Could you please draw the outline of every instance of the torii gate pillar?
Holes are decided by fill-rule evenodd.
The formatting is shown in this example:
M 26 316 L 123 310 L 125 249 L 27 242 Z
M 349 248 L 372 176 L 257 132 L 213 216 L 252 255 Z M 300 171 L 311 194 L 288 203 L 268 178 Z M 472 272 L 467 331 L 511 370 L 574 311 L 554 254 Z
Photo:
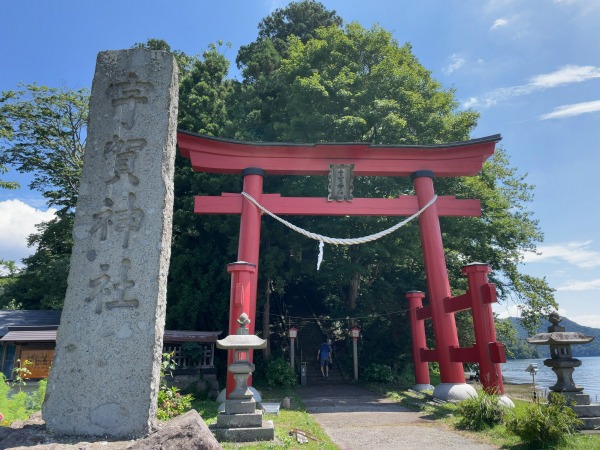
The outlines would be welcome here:
M 228 272 L 232 274 L 232 279 L 229 324 L 229 335 L 235 335 L 240 326 L 237 321 L 241 313 L 246 313 L 252 320 L 248 325 L 249 335 L 255 334 L 256 301 L 260 238 L 261 222 L 261 211 L 248 201 L 242 203 L 238 249 L 238 262 L 229 265 Z M 243 179 L 243 190 L 260 202 L 262 195 L 264 171 L 259 168 L 247 168 L 242 171 Z M 235 381 L 232 374 L 228 372 L 226 384 L 227 397 L 235 388 Z M 234 350 L 228 350 L 228 366 L 234 362 Z M 250 361 L 253 361 L 253 350 L 250 350 Z
M 461 399 L 471 394 L 462 391 L 471 390 L 475 393 L 474 389 L 465 383 L 464 369 L 462 363 L 453 361 L 450 349 L 459 347 L 458 336 L 453 312 L 446 312 L 444 300 L 451 297 L 451 293 L 443 245 L 437 205 L 434 203 L 419 216 L 420 235 L 422 246 L 435 338 L 435 351 L 440 369 L 441 384 L 435 387 L 434 396 L 438 398 L 451 398 L 456 397 Z M 433 182 L 434 172 L 427 170 L 415 171 L 411 176 L 418 200 L 419 209 L 423 207 L 435 196 Z

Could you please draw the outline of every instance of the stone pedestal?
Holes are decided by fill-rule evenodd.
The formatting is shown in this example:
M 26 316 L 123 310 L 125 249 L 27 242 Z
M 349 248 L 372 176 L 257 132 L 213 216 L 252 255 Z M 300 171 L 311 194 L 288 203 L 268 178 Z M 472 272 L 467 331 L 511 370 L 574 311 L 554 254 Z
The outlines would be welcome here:
M 596 430 L 600 429 L 600 404 L 577 404 L 571 406 L 571 407 L 578 417 L 583 423 L 582 429 L 587 430 Z
M 256 410 L 256 401 L 252 398 L 248 400 L 227 400 L 225 403 L 225 411 L 219 414 L 217 418 L 217 423 L 211 426 L 211 430 L 219 441 L 228 442 L 244 442 L 268 440 L 274 440 L 274 426 L 272 421 L 267 421 L 263 422 L 263 415 L 262 410 Z

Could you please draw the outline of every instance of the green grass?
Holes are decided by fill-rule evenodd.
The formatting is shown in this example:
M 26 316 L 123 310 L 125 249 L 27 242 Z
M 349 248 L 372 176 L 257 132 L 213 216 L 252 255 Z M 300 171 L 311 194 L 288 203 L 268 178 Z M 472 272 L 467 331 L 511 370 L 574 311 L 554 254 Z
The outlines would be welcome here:
M 333 450 L 338 448 L 329 438 L 318 424 L 307 411 L 301 400 L 292 388 L 282 388 L 278 389 L 259 389 L 263 395 L 263 402 L 281 402 L 286 396 L 291 398 L 291 409 L 280 409 L 279 414 L 265 414 L 262 420 L 272 420 L 275 428 L 275 441 L 262 441 L 255 443 L 220 443 L 224 449 L 292 449 L 299 448 L 312 450 L 316 449 Z M 193 406 L 199 413 L 207 424 L 211 424 L 217 421 L 217 403 L 210 401 L 194 401 Z M 298 429 L 316 437 L 317 440 L 309 439 L 309 443 L 301 444 L 297 442 L 295 435 L 290 435 L 291 429 Z
M 417 411 L 421 411 L 429 417 L 443 422 L 449 426 L 455 428 L 459 420 L 455 405 L 450 403 L 440 404 L 432 403 L 428 395 L 418 395 L 408 391 L 402 386 L 369 384 L 364 387 L 377 392 L 386 395 L 406 407 Z M 540 447 L 528 446 L 522 442 L 520 438 L 510 432 L 501 424 L 478 432 L 459 431 L 463 434 L 468 435 L 479 441 L 484 441 L 504 449 L 519 450 L 536 450 Z M 590 434 L 578 433 L 570 438 L 565 444 L 547 448 L 577 450 L 600 450 L 600 434 Z M 529 401 L 513 399 L 516 409 L 524 409 Z M 509 396 L 512 387 L 508 386 Z

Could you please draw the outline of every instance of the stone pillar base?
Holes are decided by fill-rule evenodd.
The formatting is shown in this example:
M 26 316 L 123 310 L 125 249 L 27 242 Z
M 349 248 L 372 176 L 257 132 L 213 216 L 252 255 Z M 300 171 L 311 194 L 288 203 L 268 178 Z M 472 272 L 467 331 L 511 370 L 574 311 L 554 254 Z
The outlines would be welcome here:
M 435 387 L 433 395 L 436 398 L 447 401 L 456 402 L 468 399 L 473 397 L 477 397 L 477 392 L 471 385 L 464 383 L 442 383 Z
M 217 440 L 220 442 L 243 442 L 266 441 L 274 440 L 274 428 L 273 421 L 264 421 L 260 427 L 230 428 L 218 428 L 214 424 L 208 427 L 215 435 Z
M 509 397 L 505 395 L 501 395 L 498 399 L 498 403 L 502 406 L 508 407 L 510 408 L 514 408 L 515 406 L 513 402 Z
M 411 388 L 414 390 L 420 392 L 429 391 L 433 391 L 434 389 L 434 387 L 430 384 L 416 384 Z

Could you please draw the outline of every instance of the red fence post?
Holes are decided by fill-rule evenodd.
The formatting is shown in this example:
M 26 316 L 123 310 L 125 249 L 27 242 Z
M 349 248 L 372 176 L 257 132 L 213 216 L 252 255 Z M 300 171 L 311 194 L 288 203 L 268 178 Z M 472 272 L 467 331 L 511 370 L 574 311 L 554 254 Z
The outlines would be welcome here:
M 412 350 L 415 379 L 415 385 L 412 389 L 419 390 L 428 390 L 433 389 L 430 383 L 429 367 L 428 362 L 421 360 L 420 349 L 426 349 L 426 337 L 424 320 L 417 319 L 417 309 L 422 307 L 422 301 L 425 295 L 422 291 L 408 291 L 405 295 L 409 303 L 409 310 L 408 310 L 412 339 Z
M 491 304 L 496 301 L 494 287 L 488 283 L 487 274 L 491 272 L 490 266 L 483 263 L 473 263 L 463 267 L 461 272 L 467 276 L 470 295 L 475 337 L 475 346 L 478 360 L 481 382 L 486 392 L 499 395 L 504 394 L 504 390 L 500 363 L 506 361 L 503 345 L 497 342 L 493 313 Z

